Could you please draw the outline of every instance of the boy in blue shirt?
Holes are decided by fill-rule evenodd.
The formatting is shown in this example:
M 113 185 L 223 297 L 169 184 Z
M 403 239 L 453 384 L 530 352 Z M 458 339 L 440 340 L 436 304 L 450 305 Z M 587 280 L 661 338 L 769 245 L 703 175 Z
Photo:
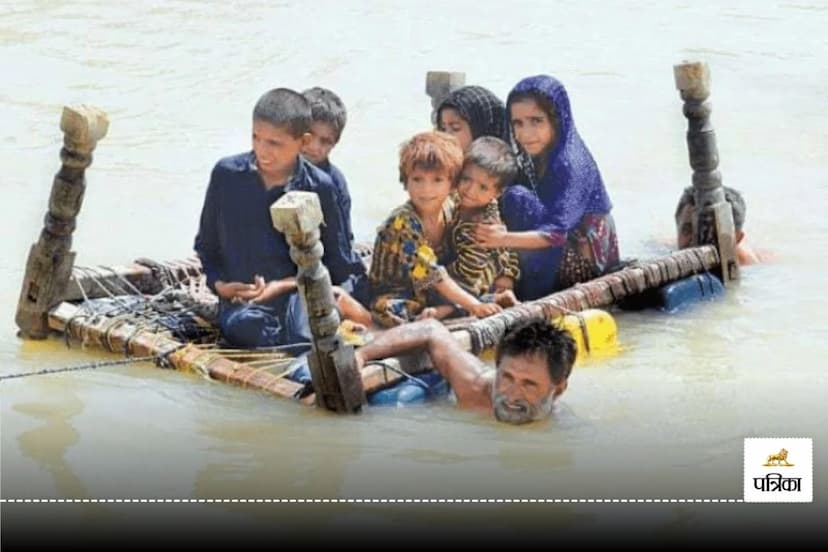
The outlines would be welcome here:
M 331 177 L 337 192 L 337 202 L 345 227 L 349 241 L 353 244 L 354 237 L 351 220 L 351 199 L 346 179 L 340 170 L 330 162 L 329 156 L 334 147 L 338 144 L 347 121 L 347 113 L 343 102 L 333 91 L 320 87 L 313 87 L 302 93 L 311 105 L 312 120 L 310 133 L 311 137 L 302 150 L 302 155 L 308 160 Z M 360 276 L 352 278 L 350 292 L 364 305 L 369 305 L 371 297 L 368 279 Z
M 289 247 L 283 235 L 273 228 L 268 208 L 287 191 L 299 190 L 317 192 L 325 219 L 320 229 L 324 251 L 323 262 L 328 269 L 333 283 L 349 286 L 352 276 L 364 275 L 364 267 L 352 250 L 345 223 L 337 206 L 338 194 L 330 177 L 305 160 L 299 153 L 310 142 L 311 110 L 309 103 L 300 93 L 279 87 L 264 94 L 253 109 L 252 151 L 221 159 L 213 169 L 203 207 L 195 247 L 207 278 L 207 284 L 220 298 L 218 324 L 225 339 L 233 345 L 251 348 L 310 342 L 307 316 L 299 296 L 295 276 L 298 269 L 289 256 Z M 341 304 L 354 305 L 345 292 L 339 292 Z M 348 311 L 343 316 L 358 318 Z
M 348 231 L 349 239 L 353 240 L 351 221 L 351 200 L 346 180 L 344 176 L 338 168 L 329 161 L 329 154 L 339 141 L 347 120 L 346 108 L 340 98 L 332 91 L 319 87 L 314 87 L 302 93 L 311 105 L 312 121 L 310 133 L 311 137 L 307 144 L 302 150 L 303 156 L 330 176 L 337 190 L 339 201 L 339 206 Z

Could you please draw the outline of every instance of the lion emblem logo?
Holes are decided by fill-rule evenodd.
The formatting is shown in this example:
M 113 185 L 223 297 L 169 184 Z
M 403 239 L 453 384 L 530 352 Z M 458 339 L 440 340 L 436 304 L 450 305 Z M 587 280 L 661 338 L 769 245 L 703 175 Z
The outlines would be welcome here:
M 793 466 L 793 464 L 789 463 L 787 459 L 788 453 L 786 449 L 782 448 L 779 453 L 769 455 L 766 462 L 763 466 Z

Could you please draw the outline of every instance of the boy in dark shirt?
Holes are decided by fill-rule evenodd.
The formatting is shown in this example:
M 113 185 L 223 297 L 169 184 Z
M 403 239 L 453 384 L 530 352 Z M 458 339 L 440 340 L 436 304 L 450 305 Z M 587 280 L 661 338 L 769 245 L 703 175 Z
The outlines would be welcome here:
M 253 111 L 252 151 L 221 159 L 213 169 L 202 212 L 195 248 L 204 268 L 208 285 L 220 298 L 218 323 L 225 340 L 239 347 L 261 347 L 310 342 L 307 314 L 298 295 L 295 277 L 298 268 L 289 257 L 289 247 L 283 235 L 273 228 L 269 212 L 269 206 L 288 191 L 297 190 L 316 192 L 326 219 L 320 229 L 324 251 L 323 262 L 329 270 L 333 284 L 348 283 L 352 275 L 364 274 L 364 269 L 353 252 L 337 203 L 336 188 L 328 175 L 314 167 L 299 155 L 302 148 L 310 141 L 311 109 L 305 97 L 292 90 L 281 88 L 269 91 L 260 98 Z M 343 312 L 344 316 L 358 318 L 358 313 Z
M 317 167 L 329 175 L 336 189 L 337 195 L 337 203 L 344 225 L 348 240 L 353 244 L 354 237 L 351 220 L 351 199 L 346 179 L 340 170 L 329 159 L 331 151 L 338 144 L 347 121 L 347 113 L 343 101 L 331 90 L 319 87 L 313 87 L 302 93 L 311 106 L 312 121 L 310 130 L 311 138 L 302 149 L 302 155 Z M 363 305 L 369 305 L 370 293 L 367 277 L 351 277 L 351 292 Z M 362 262 L 358 258 L 355 262 Z
M 330 153 L 339 141 L 347 120 L 346 108 L 340 98 L 330 90 L 319 87 L 314 87 L 301 93 L 311 105 L 312 120 L 310 133 L 311 137 L 302 150 L 302 155 L 330 176 L 336 188 L 339 200 L 339 206 L 349 231 L 349 238 L 354 238 L 350 232 L 351 226 L 350 214 L 351 208 L 351 200 L 346 180 L 340 170 L 330 162 L 329 157 Z

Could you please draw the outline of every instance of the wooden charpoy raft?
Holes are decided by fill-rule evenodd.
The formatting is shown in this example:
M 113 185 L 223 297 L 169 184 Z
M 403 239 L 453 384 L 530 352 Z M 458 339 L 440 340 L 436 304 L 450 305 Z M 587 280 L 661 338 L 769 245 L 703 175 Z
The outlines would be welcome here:
M 190 340 L 175 337 L 172 331 L 157 322 L 165 313 L 152 312 L 156 299 L 178 298 L 194 301 L 185 310 L 216 332 L 210 323 L 217 299 L 207 292 L 201 267 L 197 259 L 160 263 L 142 259 L 126 267 L 93 268 L 76 267 L 70 241 L 85 189 L 85 171 L 92 161 L 92 152 L 109 127 L 105 113 L 89 106 L 65 107 L 60 125 L 65 134 L 61 158 L 62 166 L 54 181 L 43 231 L 30 251 L 16 317 L 21 336 L 34 339 L 45 338 L 52 329 L 88 345 L 134 357 L 152 357 L 162 366 L 201 374 L 211 379 L 255 389 L 341 412 L 357 412 L 366 394 L 385 387 L 427 367 L 420 354 L 396 358 L 355 371 L 352 347 L 342 339 L 326 269 L 319 261 L 318 227 L 322 214 L 310 215 L 302 200 L 285 205 L 273 212 L 275 226 L 285 233 L 300 271 L 298 278 L 300 290 L 308 306 L 314 340 L 310 365 L 315 393 L 285 377 L 292 357 L 280 350 L 243 351 L 218 348 L 214 339 Z M 739 273 L 735 263 L 732 215 L 722 192 L 714 134 L 709 121 L 709 73 L 706 64 L 685 62 L 675 67 L 676 86 L 680 90 L 688 123 L 687 137 L 697 209 L 694 221 L 696 247 L 637 264 L 480 320 L 450 322 L 452 334 L 463 348 L 476 354 L 495 346 L 511 326 L 524 319 L 550 319 L 572 312 L 611 306 L 624 299 L 701 272 L 716 271 L 726 283 L 738 281 Z M 435 107 L 443 96 L 464 82 L 463 73 L 431 72 L 426 82 Z M 95 307 L 93 299 L 105 297 L 116 305 L 134 301 L 140 308 L 109 311 Z
M 140 322 L 112 318 L 85 311 L 84 306 L 64 301 L 49 312 L 49 327 L 89 346 L 132 356 L 154 356 L 164 366 L 183 371 L 199 373 L 214 380 L 259 390 L 281 397 L 297 399 L 306 404 L 315 404 L 315 395 L 301 396 L 304 386 L 285 378 L 284 371 L 290 361 L 289 355 L 272 354 L 265 365 L 256 351 L 230 351 L 201 344 L 185 343 L 156 328 L 143 328 Z M 519 321 L 532 318 L 554 318 L 566 313 L 611 306 L 621 300 L 691 275 L 715 269 L 719 266 L 718 256 L 715 246 L 703 246 L 675 252 L 670 255 L 637 264 L 535 301 L 524 303 L 487 318 L 452 327 L 452 334 L 465 349 L 476 354 L 495 346 L 509 328 Z M 368 393 L 384 388 L 405 377 L 380 365 L 368 365 L 360 374 L 364 391 Z M 149 288 L 156 288 L 161 285 L 142 264 L 119 269 L 121 275 Z M 77 289 L 87 289 L 91 298 L 99 288 L 88 274 L 76 273 L 73 282 Z M 414 358 L 406 357 L 398 367 L 408 373 L 415 373 L 426 368 Z M 201 269 L 195 261 L 171 263 L 190 275 Z

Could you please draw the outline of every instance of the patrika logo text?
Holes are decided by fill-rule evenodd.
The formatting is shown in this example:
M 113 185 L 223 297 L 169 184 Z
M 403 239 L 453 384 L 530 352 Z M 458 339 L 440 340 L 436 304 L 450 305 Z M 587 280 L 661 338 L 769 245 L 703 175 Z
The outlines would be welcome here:
M 812 447 L 812 438 L 746 438 L 744 442 L 744 501 L 749 502 L 813 502 Z

